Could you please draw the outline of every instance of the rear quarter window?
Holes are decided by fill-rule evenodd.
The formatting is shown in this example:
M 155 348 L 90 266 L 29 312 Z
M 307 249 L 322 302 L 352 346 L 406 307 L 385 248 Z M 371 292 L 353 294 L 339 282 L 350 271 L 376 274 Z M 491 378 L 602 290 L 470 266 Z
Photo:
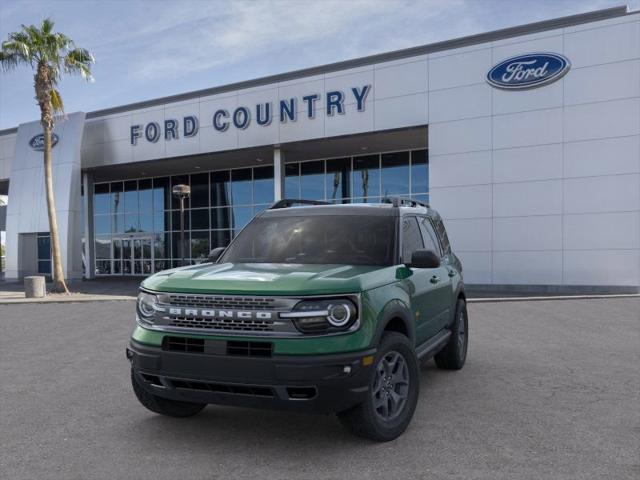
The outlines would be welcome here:
M 440 216 L 433 216 L 433 223 L 437 234 L 443 249 L 445 255 L 451 252 L 450 244 L 446 230 L 443 222 Z

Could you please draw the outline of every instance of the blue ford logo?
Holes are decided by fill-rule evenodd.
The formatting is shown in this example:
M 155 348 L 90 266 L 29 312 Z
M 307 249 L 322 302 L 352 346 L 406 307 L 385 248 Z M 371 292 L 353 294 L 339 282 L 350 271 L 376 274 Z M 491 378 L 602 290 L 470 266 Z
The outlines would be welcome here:
M 487 82 L 496 88 L 512 90 L 535 88 L 552 82 L 559 79 L 567 73 L 570 67 L 570 63 L 568 59 L 560 54 L 550 53 L 534 53 L 513 57 L 505 60 L 492 68 L 487 75 Z
M 31 138 L 29 144 L 34 150 L 39 151 L 44 151 L 45 145 L 44 134 L 38 134 Z M 54 133 L 52 133 L 51 144 L 52 148 L 58 143 L 59 137 Z

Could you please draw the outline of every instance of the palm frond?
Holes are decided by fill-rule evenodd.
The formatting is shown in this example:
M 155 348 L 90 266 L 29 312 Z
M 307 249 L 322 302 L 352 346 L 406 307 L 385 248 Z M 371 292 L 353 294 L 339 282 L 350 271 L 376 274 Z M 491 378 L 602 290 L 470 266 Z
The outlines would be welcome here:
M 56 89 L 52 89 L 51 92 L 51 102 L 53 109 L 55 113 L 63 113 L 64 111 L 64 107 L 62 99 L 60 94 L 58 90 Z
M 67 53 L 64 59 L 64 67 L 66 72 L 71 73 L 77 73 L 90 82 L 93 78 L 91 74 L 91 64 L 95 63 L 94 57 L 90 54 L 88 50 L 81 48 L 75 48 Z

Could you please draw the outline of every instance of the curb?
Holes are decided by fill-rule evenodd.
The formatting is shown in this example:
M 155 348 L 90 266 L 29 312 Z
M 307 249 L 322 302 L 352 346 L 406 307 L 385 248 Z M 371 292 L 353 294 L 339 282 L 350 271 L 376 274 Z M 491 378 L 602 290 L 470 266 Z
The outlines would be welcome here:
M 640 298 L 640 294 L 595 294 L 593 295 L 573 295 L 551 296 L 510 297 L 480 298 L 467 298 L 467 303 L 495 303 L 518 302 L 541 301 L 572 300 L 599 299 L 635 298 Z
M 38 298 L 30 299 L 23 298 L 7 299 L 0 299 L 0 305 L 31 304 L 46 304 L 69 303 L 97 302 L 114 301 L 125 301 L 136 300 L 137 297 L 133 296 L 85 296 L 87 297 L 49 298 L 46 297 L 42 299 Z

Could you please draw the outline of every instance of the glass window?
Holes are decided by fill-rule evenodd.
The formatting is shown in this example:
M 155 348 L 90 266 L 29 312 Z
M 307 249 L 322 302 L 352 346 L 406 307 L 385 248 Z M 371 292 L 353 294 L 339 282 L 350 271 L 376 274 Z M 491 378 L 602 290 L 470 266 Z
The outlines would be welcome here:
M 177 185 L 189 185 L 189 175 L 180 175 L 176 176 L 171 176 L 171 188 Z M 180 209 L 180 199 L 173 196 L 170 191 L 171 199 L 171 204 L 173 209 Z M 190 208 L 190 198 L 186 198 L 184 202 L 184 208 Z
M 127 258 L 130 257 L 130 251 L 126 252 L 126 255 L 123 251 L 122 244 L 122 239 L 118 238 L 114 238 L 112 242 L 113 246 L 113 258 L 116 259 L 121 259 L 124 254 Z
M 253 186 L 254 188 L 253 203 L 259 204 L 264 203 L 272 203 L 274 199 L 274 173 L 273 166 L 266 166 L 264 167 L 254 168 L 253 173 Z
M 151 212 L 153 209 L 153 198 L 152 179 L 143 179 L 138 181 L 138 188 L 139 208 L 140 212 Z
M 109 186 L 108 182 L 103 184 L 95 184 L 94 188 L 93 209 L 95 214 L 110 214 L 110 201 Z
M 221 208 L 215 208 L 211 209 L 211 229 L 228 229 L 232 227 L 231 220 L 231 209 L 228 207 Z
M 191 208 L 205 207 L 209 206 L 209 173 L 202 173 L 200 174 L 191 174 Z
M 40 260 L 47 260 L 51 259 L 51 248 L 50 235 L 48 234 L 45 235 L 39 234 L 37 236 L 37 258 Z
M 429 219 L 425 217 L 421 217 L 419 222 L 422 233 L 425 249 L 430 250 L 441 256 L 442 254 L 439 243 L 432 225 Z
M 191 258 L 202 259 L 206 258 L 210 252 L 209 243 L 209 231 L 203 231 L 201 232 L 191 232 Z
M 232 214 L 233 216 L 233 227 L 236 231 L 236 233 L 248 223 L 252 219 L 253 215 L 253 207 L 235 207 L 234 205 Z
M 262 217 L 255 220 L 246 227 L 222 257 L 221 262 L 281 263 L 312 264 L 389 265 L 393 265 L 395 245 L 395 217 L 387 216 L 343 215 L 315 215 L 311 216 Z M 335 235 L 336 230 L 342 235 Z
M 231 204 L 230 187 L 230 171 L 222 171 L 220 172 L 211 172 L 210 176 L 211 180 L 211 207 L 223 206 L 227 206 Z
M 165 231 L 170 230 L 170 212 L 163 212 L 161 213 L 154 213 L 153 219 L 154 225 L 154 232 L 161 232 Z
M 162 234 L 155 234 L 153 238 L 154 246 L 154 258 L 159 259 L 165 258 L 169 256 L 169 247 L 170 239 L 168 234 L 160 233 Z
M 94 226 L 95 234 L 99 235 L 104 234 L 109 234 L 111 231 L 111 215 L 94 215 Z
M 354 157 L 353 162 L 352 182 L 353 186 L 353 196 L 364 199 L 362 201 L 370 201 L 371 197 L 380 197 L 380 176 L 379 155 L 371 155 L 361 157 Z
M 153 232 L 153 224 L 154 218 L 153 214 L 149 212 L 150 213 L 141 213 L 139 216 L 139 227 L 140 231 L 145 232 Z
M 118 214 L 124 212 L 123 199 L 123 182 L 111 182 L 111 214 Z
M 350 185 L 349 176 L 351 168 L 351 162 L 350 158 L 344 158 L 342 159 L 332 159 L 326 161 L 326 176 L 325 180 L 326 186 L 326 199 L 333 203 L 342 203 L 342 199 L 348 199 L 350 196 Z
M 324 189 L 324 161 L 314 161 L 312 162 L 305 162 L 301 163 L 301 176 L 300 178 L 301 198 L 311 200 L 324 200 L 325 196 Z
M 382 184 L 382 196 L 397 195 L 409 195 L 409 152 L 397 152 L 393 153 L 382 154 L 381 159 L 382 170 L 381 174 Z
M 209 230 L 209 221 L 210 213 L 208 207 L 203 209 L 195 209 L 191 210 L 191 229 L 196 230 Z
M 434 219 L 434 223 L 435 229 L 445 254 L 447 254 L 451 252 L 450 242 L 443 222 L 440 216 L 436 216 Z
M 417 150 L 411 152 L 411 193 L 426 193 L 429 191 L 428 186 L 428 150 Z
M 138 194 L 137 187 L 137 180 L 124 182 L 124 211 L 128 213 L 138 212 L 139 208 Z
M 113 234 L 114 233 L 123 233 L 124 231 L 124 214 L 119 214 L 117 215 L 113 214 L 112 217 L 111 225 Z
M 173 232 L 171 238 L 171 249 L 172 257 L 176 259 L 181 259 L 180 242 L 180 232 Z M 189 238 L 189 232 L 185 232 L 185 236 L 184 253 L 186 259 L 189 255 L 189 244 L 188 246 Z
M 39 260 L 38 263 L 38 273 L 43 274 L 51 274 L 51 261 L 49 260 Z
M 252 205 L 252 170 L 248 168 L 246 169 L 231 170 L 232 190 L 232 203 L 235 205 Z
M 412 254 L 415 250 L 424 248 L 423 240 L 415 217 L 406 217 L 402 219 L 402 261 L 406 264 L 411 263 Z
M 124 215 L 124 232 L 129 233 L 138 232 L 140 229 L 139 221 L 139 217 L 138 213 L 128 213 Z
M 95 257 L 98 259 L 107 259 L 111 258 L 111 237 L 96 237 L 95 242 Z
M 211 233 L 211 249 L 219 247 L 226 247 L 230 243 L 231 239 L 231 230 L 213 230 Z
M 178 209 L 172 212 L 172 230 L 177 231 L 181 231 L 181 213 Z M 184 230 L 190 230 L 189 222 L 190 216 L 188 210 L 185 210 L 184 215 Z
M 160 178 L 153 178 L 153 199 L 154 211 L 162 211 L 171 208 L 171 203 L 170 182 L 168 177 L 164 177 Z
M 292 198 L 296 199 L 300 198 L 300 179 L 299 175 L 300 165 L 299 163 L 295 163 L 291 164 L 285 164 L 285 198 Z
M 111 272 L 111 261 L 109 260 L 103 261 L 105 260 L 101 261 L 96 261 L 96 273 L 97 275 L 110 274 Z

